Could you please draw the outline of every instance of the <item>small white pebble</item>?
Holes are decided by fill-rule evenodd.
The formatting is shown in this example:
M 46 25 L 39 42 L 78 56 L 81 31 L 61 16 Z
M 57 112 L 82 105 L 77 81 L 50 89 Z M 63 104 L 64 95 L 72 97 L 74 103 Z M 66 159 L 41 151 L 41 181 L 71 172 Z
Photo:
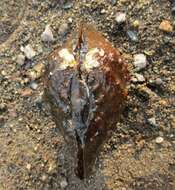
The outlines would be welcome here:
M 8 75 L 6 74 L 8 73 L 4 70 L 1 71 L 2 76 Z
M 154 126 L 158 125 L 156 123 L 156 119 L 153 117 L 148 119 L 149 124 L 153 125 Z
M 143 54 L 137 54 L 135 55 L 134 56 L 134 66 L 135 66 L 137 71 L 138 71 L 146 67 L 147 63 L 147 60 L 145 55 Z
M 67 181 L 66 180 L 62 180 L 64 181 L 61 181 L 60 185 L 62 189 L 65 189 L 68 185 Z
M 71 23 L 73 22 L 73 20 L 70 16 L 70 18 L 68 18 L 68 22 Z
M 30 88 L 34 90 L 36 90 L 38 88 L 38 84 L 36 82 L 32 82 L 30 85 Z
M 140 74 L 136 73 L 135 76 L 138 82 L 144 82 L 145 80 L 144 76 Z
M 101 12 L 103 14 L 107 11 L 104 9 L 102 9 Z
M 41 37 L 42 41 L 46 42 L 50 42 L 54 41 L 54 39 L 52 31 L 50 26 L 48 25 L 47 24 L 44 31 L 41 35 Z
M 118 12 L 115 17 L 116 22 L 120 24 L 125 22 L 126 20 L 126 13 L 120 12 Z
M 32 48 L 30 44 L 29 44 L 26 46 L 21 48 L 21 50 L 24 52 L 25 56 L 29 59 L 33 59 L 31 58 L 35 57 L 36 53 L 33 48 Z
M 22 54 L 20 54 L 18 55 L 16 60 L 17 64 L 22 65 L 23 65 L 25 60 L 25 56 Z
M 31 164 L 28 163 L 26 166 L 27 169 L 30 170 L 31 170 Z
M 164 140 L 163 137 L 157 137 L 155 141 L 156 141 L 157 144 L 161 144 Z
M 155 81 L 155 82 L 157 85 L 161 85 L 163 82 L 161 78 L 157 78 Z

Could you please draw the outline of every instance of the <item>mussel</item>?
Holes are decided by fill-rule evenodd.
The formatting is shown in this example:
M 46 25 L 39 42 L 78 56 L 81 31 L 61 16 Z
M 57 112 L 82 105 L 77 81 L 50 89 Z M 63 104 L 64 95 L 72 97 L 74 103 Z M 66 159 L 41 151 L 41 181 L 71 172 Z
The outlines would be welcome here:
M 71 153 L 74 158 L 75 170 L 76 175 L 81 179 L 88 177 L 92 174 L 94 163 L 101 147 L 105 141 L 110 137 L 111 133 L 119 119 L 124 106 L 127 95 L 127 85 L 130 77 L 128 69 L 119 52 L 108 40 L 104 38 L 102 34 L 98 32 L 90 26 L 82 26 L 79 31 L 70 37 L 65 44 L 52 52 L 49 57 L 49 62 L 44 79 L 45 87 L 44 100 L 50 105 L 50 109 L 57 127 L 59 128 L 67 144 L 70 148 Z

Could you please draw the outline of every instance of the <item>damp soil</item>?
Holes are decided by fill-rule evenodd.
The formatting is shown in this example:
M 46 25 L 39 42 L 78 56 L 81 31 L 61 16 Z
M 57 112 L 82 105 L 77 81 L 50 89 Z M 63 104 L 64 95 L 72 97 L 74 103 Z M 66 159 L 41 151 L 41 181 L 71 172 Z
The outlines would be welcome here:
M 35 190 L 55 190 L 62 189 L 73 190 L 149 190 L 171 190 L 175 189 L 175 115 L 174 111 L 175 91 L 175 32 L 165 33 L 158 28 L 162 20 L 168 20 L 174 28 L 174 17 L 171 11 L 172 3 L 166 0 L 136 0 L 132 1 L 126 0 L 118 0 L 114 5 L 111 0 L 75 1 L 65 1 L 53 0 L 43 1 L 1 0 L 0 5 L 0 126 L 0 190 L 26 189 Z M 105 144 L 96 162 L 93 175 L 85 180 L 78 179 L 74 174 L 70 152 L 57 128 L 54 123 L 46 105 L 42 100 L 42 95 L 44 87 L 42 77 L 33 80 L 38 86 L 34 91 L 30 87 L 32 79 L 26 73 L 38 64 L 47 64 L 47 56 L 56 48 L 62 45 L 66 39 L 77 27 L 81 22 L 88 23 L 92 25 L 100 31 L 119 49 L 130 69 L 131 75 L 135 73 L 133 65 L 133 54 L 144 53 L 147 57 L 148 63 L 145 69 L 138 72 L 145 77 L 145 82 L 131 82 L 128 87 L 128 98 L 121 120 L 113 131 L 111 139 Z M 21 52 L 21 47 L 30 44 L 37 53 L 33 60 L 26 60 L 22 66 L 17 63 L 17 57 Z M 41 35 L 47 23 L 52 27 L 55 40 L 51 43 L 45 43 L 41 42 Z M 119 10 L 127 13 L 127 20 L 125 24 L 119 26 L 115 20 L 115 15 Z M 127 35 L 127 30 L 136 30 L 138 37 L 138 42 L 133 42 Z M 140 24 L 138 29 L 134 29 L 132 23 L 138 19 Z M 157 143 L 157 137 L 162 137 L 162 141 Z M 155 119 L 156 122 L 150 122 L 150 117 Z M 161 79 L 161 84 L 155 81 Z

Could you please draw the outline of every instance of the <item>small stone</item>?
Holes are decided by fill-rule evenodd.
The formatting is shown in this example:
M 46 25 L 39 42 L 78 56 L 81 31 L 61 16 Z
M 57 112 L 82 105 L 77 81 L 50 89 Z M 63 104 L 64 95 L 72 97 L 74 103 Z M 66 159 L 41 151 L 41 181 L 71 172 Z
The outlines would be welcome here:
M 133 26 L 136 28 L 138 28 L 140 24 L 139 21 L 140 20 L 136 20 L 133 22 Z
M 20 93 L 22 97 L 26 97 L 31 96 L 33 92 L 32 91 L 30 88 L 25 88 L 27 89 L 23 89 L 19 90 L 19 94 Z
M 173 30 L 173 28 L 171 24 L 168 20 L 163 20 L 159 26 L 159 29 L 165 32 L 172 32 Z
M 26 57 L 26 58 L 31 59 L 34 57 L 35 57 L 36 53 L 33 48 L 32 48 L 30 44 L 29 44 L 26 46 L 21 48 L 21 49 L 24 53 Z
M 145 80 L 144 76 L 140 74 L 136 73 L 135 76 L 138 82 L 144 82 Z
M 102 9 L 100 13 L 102 14 L 106 13 L 106 10 L 104 9 Z
M 70 16 L 70 18 L 68 18 L 68 22 L 71 23 L 73 22 L 73 20 Z
M 114 6 L 117 2 L 117 0 L 110 0 L 110 3 Z
M 28 163 L 26 166 L 27 169 L 30 170 L 31 170 L 31 164 Z
M 64 23 L 60 26 L 59 31 L 58 33 L 62 36 L 65 36 L 67 34 L 68 30 L 69 27 L 67 23 Z
M 137 71 L 141 71 L 140 70 L 145 68 L 147 64 L 147 60 L 145 55 L 143 54 L 138 54 L 134 55 L 134 66 L 135 66 Z
M 163 137 L 157 137 L 155 141 L 156 141 L 157 144 L 161 144 L 164 140 Z
M 50 42 L 54 41 L 54 39 L 52 31 L 50 25 L 46 25 L 44 32 L 41 34 L 41 37 L 42 41 L 46 42 Z
M 44 72 L 45 68 L 45 65 L 43 63 L 39 63 L 35 65 L 32 69 L 27 72 L 27 75 L 30 79 L 35 80 L 41 77 Z
M 44 72 L 45 66 L 43 63 L 40 63 L 36 64 L 33 68 L 33 70 L 37 72 L 38 76 L 42 76 L 40 75 Z
M 155 82 L 157 85 L 161 85 L 163 82 L 161 78 L 157 78 L 155 81 Z
M 38 86 L 39 85 L 35 82 L 31 82 L 30 87 L 31 89 L 36 90 Z
M 62 189 L 65 189 L 68 185 L 67 181 L 66 180 L 65 178 L 63 181 L 61 181 L 60 185 Z
M 66 3 L 63 5 L 63 7 L 65 10 L 69 9 L 73 7 L 73 2 L 70 1 Z
M 126 20 L 126 13 L 120 12 L 118 12 L 115 17 L 116 22 L 119 24 L 124 23 Z
M 43 180 L 41 181 L 46 181 L 47 180 L 47 176 L 45 175 L 43 175 L 41 179 Z
M 36 106 L 40 109 L 42 109 L 43 105 L 43 98 L 42 100 L 43 93 L 42 93 L 36 98 L 35 102 Z
M 172 8 L 172 14 L 175 14 L 175 0 L 171 0 L 172 6 L 171 4 Z
M 6 76 L 7 74 L 8 73 L 4 70 L 2 70 L 1 73 L 2 76 Z
M 137 33 L 136 31 L 128 30 L 127 33 L 127 35 L 131 41 L 136 42 L 138 42 L 138 38 Z
M 153 126 L 157 126 L 156 121 L 157 120 L 153 117 L 148 119 L 148 123 Z
M 175 14 L 175 4 L 172 8 L 172 13 Z
M 23 65 L 25 60 L 25 56 L 22 54 L 20 54 L 18 55 L 16 60 L 17 64 L 22 65 Z

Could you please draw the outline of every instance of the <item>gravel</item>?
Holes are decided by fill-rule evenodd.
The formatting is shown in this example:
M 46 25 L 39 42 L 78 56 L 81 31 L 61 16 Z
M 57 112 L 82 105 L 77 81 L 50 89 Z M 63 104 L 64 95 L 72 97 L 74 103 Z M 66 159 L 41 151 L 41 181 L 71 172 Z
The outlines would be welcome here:
M 46 25 L 44 32 L 41 34 L 41 37 L 42 41 L 46 42 L 50 42 L 54 41 L 54 38 L 50 25 Z
M 145 68 L 147 64 L 147 60 L 145 55 L 143 54 L 138 54 L 134 55 L 134 64 L 136 71 L 139 71 Z
M 126 22 L 126 13 L 121 12 L 117 12 L 119 13 L 116 13 L 115 19 L 118 24 L 120 24 Z
M 21 51 L 24 52 L 25 55 L 27 59 L 33 59 L 31 58 L 35 57 L 36 53 L 35 51 L 29 43 L 27 46 L 23 47 L 21 47 Z
M 33 82 L 30 83 L 30 88 L 34 90 L 36 90 L 38 88 L 38 84 L 37 83 L 33 81 Z
M 60 185 L 62 189 L 65 189 L 68 185 L 67 180 L 66 182 L 66 178 L 65 180 L 61 181 Z
M 148 123 L 153 126 L 157 126 L 155 117 L 150 118 L 148 119 Z
M 164 140 L 164 138 L 162 137 L 157 137 L 155 140 L 157 144 L 161 144 Z
M 155 81 L 155 84 L 159 85 L 163 84 L 163 82 L 161 78 L 157 78 Z
M 25 56 L 23 54 L 19 54 L 17 57 L 17 61 L 16 59 L 17 64 L 22 65 L 23 65 L 25 60 Z
M 129 39 L 133 42 L 138 42 L 138 36 L 136 31 L 128 30 L 127 31 L 127 35 Z
M 136 73 L 135 76 L 138 82 L 144 82 L 145 80 L 144 76 L 140 74 Z
M 61 24 L 61 25 L 59 29 L 59 32 L 58 32 L 60 36 L 65 36 L 67 34 L 69 27 L 70 26 L 66 23 L 65 23 Z

